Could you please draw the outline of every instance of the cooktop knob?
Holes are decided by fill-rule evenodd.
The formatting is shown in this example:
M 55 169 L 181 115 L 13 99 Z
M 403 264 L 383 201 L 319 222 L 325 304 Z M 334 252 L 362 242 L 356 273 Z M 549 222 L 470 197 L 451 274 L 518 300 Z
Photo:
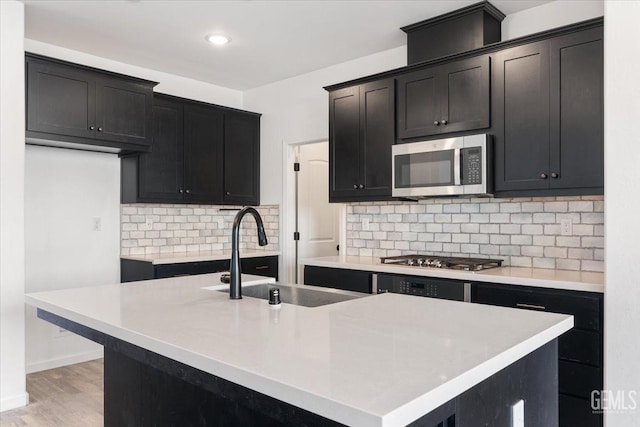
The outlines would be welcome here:
M 408 259 L 407 261 L 407 265 L 411 266 L 415 265 L 415 260 L 413 259 Z
M 425 259 L 421 258 L 420 257 L 417 261 L 418 265 L 421 267 L 425 265 Z

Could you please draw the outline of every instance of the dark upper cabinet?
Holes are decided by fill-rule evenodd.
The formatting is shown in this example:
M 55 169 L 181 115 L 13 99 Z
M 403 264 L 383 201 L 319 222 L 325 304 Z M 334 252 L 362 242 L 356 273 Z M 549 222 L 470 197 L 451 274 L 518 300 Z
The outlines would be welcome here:
M 485 55 L 423 69 L 402 75 L 398 79 L 398 139 L 405 139 L 431 136 L 441 134 L 487 128 L 490 124 L 490 57 Z
M 123 203 L 150 202 L 255 205 L 259 205 L 259 114 L 240 111 L 165 95 L 157 94 L 154 98 L 152 152 L 123 158 L 121 167 L 122 177 L 122 199 Z
M 220 203 L 222 199 L 222 162 L 223 122 L 224 116 L 222 110 L 218 108 L 199 104 L 193 104 L 186 102 L 184 106 L 184 181 L 183 196 L 185 202 Z
M 98 71 L 75 65 L 28 54 L 26 58 L 27 90 L 27 119 L 26 124 L 27 142 L 59 141 L 68 144 L 82 144 L 86 146 L 103 146 L 108 151 L 147 151 L 151 142 L 152 124 L 152 100 L 154 83 Z
M 603 80 L 602 27 L 598 27 L 501 51 L 496 54 L 493 87 L 495 124 L 493 128 L 496 155 L 495 186 L 497 195 L 530 195 L 601 194 L 603 189 Z
M 329 122 L 330 202 L 339 202 L 386 199 L 391 197 L 391 150 L 395 137 L 395 79 L 387 79 L 329 92 Z
M 260 163 L 259 152 L 260 130 L 260 116 L 256 114 L 234 111 L 226 111 L 224 115 L 224 141 L 223 148 L 224 170 L 222 197 L 225 204 L 248 205 L 259 205 L 259 171 Z
M 139 156 L 139 201 L 172 202 L 180 198 L 180 190 L 184 188 L 183 179 L 183 107 L 182 103 L 160 97 L 154 98 L 152 139 L 153 151 Z

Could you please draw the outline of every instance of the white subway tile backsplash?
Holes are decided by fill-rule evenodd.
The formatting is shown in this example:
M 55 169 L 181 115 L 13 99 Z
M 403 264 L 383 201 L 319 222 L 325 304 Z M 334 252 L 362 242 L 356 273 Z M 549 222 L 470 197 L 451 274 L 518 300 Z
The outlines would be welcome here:
M 224 210 L 232 207 L 189 205 L 151 204 L 132 204 L 121 206 L 121 255 L 137 255 L 178 252 L 222 250 L 231 248 L 231 227 L 237 210 Z M 256 229 L 252 219 L 242 223 L 240 249 L 252 249 L 279 250 L 279 206 L 261 206 L 256 208 L 262 216 L 269 244 L 261 249 L 258 244 Z M 363 249 L 373 237 L 370 231 L 366 236 L 368 240 L 363 241 Z M 153 220 L 152 230 L 147 230 L 146 220 Z M 381 226 L 377 222 L 371 229 L 376 229 Z M 351 219 L 359 215 L 351 215 Z M 361 207 L 366 211 L 366 207 Z
M 465 199 L 427 199 L 415 203 L 393 202 L 376 202 L 352 204 L 347 206 L 347 230 L 361 230 L 362 213 L 372 214 L 369 225 L 370 230 L 381 230 L 371 234 L 371 239 L 347 233 L 347 253 L 353 255 L 372 253 L 376 256 L 389 256 L 420 252 L 438 255 L 498 257 L 504 259 L 504 265 L 543 268 L 559 268 L 588 271 L 604 271 L 604 202 L 602 196 L 568 196 L 563 197 L 514 198 L 510 199 L 475 198 Z M 563 219 L 572 219 L 572 235 L 562 236 L 559 222 Z M 374 240 L 377 244 L 367 243 Z

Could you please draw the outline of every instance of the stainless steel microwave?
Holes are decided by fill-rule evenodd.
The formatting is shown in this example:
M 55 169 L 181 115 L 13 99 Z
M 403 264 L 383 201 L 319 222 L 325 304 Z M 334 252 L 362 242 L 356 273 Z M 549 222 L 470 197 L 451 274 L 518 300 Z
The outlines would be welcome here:
M 476 195 L 489 196 L 493 194 L 492 141 L 490 135 L 484 134 L 478 134 L 451 138 L 400 144 L 392 146 L 392 174 L 393 186 L 392 193 L 394 197 L 416 198 L 436 196 L 453 196 Z

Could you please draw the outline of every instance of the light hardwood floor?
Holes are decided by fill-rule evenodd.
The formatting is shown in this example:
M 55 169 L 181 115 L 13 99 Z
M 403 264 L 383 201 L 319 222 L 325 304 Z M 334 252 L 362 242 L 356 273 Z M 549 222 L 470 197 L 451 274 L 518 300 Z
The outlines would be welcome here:
M 30 397 L 30 403 L 25 407 L 0 413 L 0 427 L 28 426 L 33 427 L 56 427 L 60 426 L 69 427 L 90 427 L 103 426 L 103 359 L 87 362 L 35 373 L 27 375 L 26 382 L 26 387 Z

